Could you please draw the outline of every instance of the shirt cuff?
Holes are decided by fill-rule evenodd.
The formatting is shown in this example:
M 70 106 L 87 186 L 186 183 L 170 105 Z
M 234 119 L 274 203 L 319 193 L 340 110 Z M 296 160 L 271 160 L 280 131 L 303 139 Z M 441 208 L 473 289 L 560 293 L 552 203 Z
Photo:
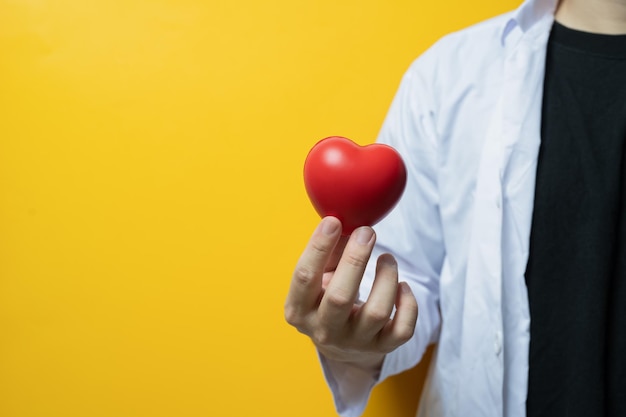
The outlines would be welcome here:
M 374 373 L 346 363 L 330 360 L 318 352 L 318 354 L 326 381 L 332 393 L 335 406 L 337 413 L 342 417 L 358 417 L 363 414 L 372 390 L 379 380 L 379 376 L 378 372 Z

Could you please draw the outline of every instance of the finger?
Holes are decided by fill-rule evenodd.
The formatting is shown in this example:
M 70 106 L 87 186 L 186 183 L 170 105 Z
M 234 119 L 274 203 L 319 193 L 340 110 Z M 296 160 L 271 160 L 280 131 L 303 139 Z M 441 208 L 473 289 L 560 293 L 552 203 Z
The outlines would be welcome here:
M 379 347 L 381 351 L 388 352 L 407 342 L 413 336 L 418 316 L 418 307 L 417 302 L 409 286 L 406 282 L 401 282 L 398 286 L 398 293 L 396 299 L 396 312 L 393 319 L 385 325 L 380 334 L 379 339 Z
M 354 330 L 355 338 L 363 342 L 371 342 L 389 321 L 396 301 L 398 290 L 398 279 L 397 264 L 394 258 L 389 254 L 384 254 L 379 257 L 377 262 L 375 278 L 371 292 L 367 300 L 358 311 L 354 318 Z
M 346 246 L 335 272 L 326 289 L 319 308 L 319 320 L 323 328 L 331 331 L 344 327 L 356 301 L 361 280 L 375 241 L 374 231 L 369 227 L 361 227 L 352 234 Z
M 335 217 L 327 217 L 322 220 L 314 232 L 299 260 L 294 271 L 285 305 L 285 317 L 290 324 L 298 327 L 304 315 L 316 307 L 319 300 L 322 283 L 322 276 L 326 265 L 339 238 L 341 230 L 341 223 Z
M 334 271 L 336 268 L 340 260 L 346 245 L 349 239 L 349 236 L 341 235 L 341 236 L 333 251 L 329 261 L 326 267 L 325 271 Z
M 340 259 L 342 255 L 349 238 L 349 236 L 341 235 L 341 236 L 334 249 L 331 255 L 330 259 L 325 268 L 325 272 L 323 276 L 322 287 L 325 291 L 332 277 Z

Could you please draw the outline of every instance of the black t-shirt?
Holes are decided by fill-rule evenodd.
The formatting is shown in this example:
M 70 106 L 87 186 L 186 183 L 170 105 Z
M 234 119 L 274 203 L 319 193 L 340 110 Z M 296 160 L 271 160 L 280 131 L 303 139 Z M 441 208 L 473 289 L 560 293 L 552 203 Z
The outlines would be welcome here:
M 530 362 L 527 410 L 529 417 L 626 417 L 626 91 L 626 35 L 600 35 L 576 31 L 555 23 L 548 44 L 542 116 L 542 143 L 540 148 L 529 256 L 526 278 L 529 294 L 531 321 Z

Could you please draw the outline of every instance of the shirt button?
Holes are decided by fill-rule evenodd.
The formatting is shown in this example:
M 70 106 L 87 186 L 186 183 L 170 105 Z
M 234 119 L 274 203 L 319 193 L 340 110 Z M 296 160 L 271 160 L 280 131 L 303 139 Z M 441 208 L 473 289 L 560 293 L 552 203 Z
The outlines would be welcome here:
M 503 337 L 502 336 L 502 332 L 498 331 L 495 334 L 494 346 L 494 350 L 495 354 L 499 356 L 501 354 L 502 350 L 502 341 Z
M 496 207 L 499 209 L 501 209 L 502 204 L 502 200 L 500 195 L 497 195 L 496 200 Z

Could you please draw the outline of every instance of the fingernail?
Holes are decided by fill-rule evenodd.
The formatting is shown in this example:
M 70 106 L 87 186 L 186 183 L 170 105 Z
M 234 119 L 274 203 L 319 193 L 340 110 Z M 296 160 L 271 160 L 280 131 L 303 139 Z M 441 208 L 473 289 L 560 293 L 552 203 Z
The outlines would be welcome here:
M 412 291 L 409 285 L 405 282 L 402 282 L 398 285 L 400 285 L 401 292 L 405 294 L 412 294 Z
M 326 235 L 330 236 L 335 234 L 338 230 L 340 226 L 339 222 L 329 218 L 325 218 L 322 222 L 322 232 Z
M 395 268 L 397 268 L 397 263 L 394 257 L 388 254 L 385 254 L 380 256 L 379 261 L 383 264 L 390 267 Z
M 362 227 L 356 230 L 356 239 L 357 243 L 364 246 L 368 244 L 371 240 L 373 236 L 373 231 L 371 228 L 367 227 Z

